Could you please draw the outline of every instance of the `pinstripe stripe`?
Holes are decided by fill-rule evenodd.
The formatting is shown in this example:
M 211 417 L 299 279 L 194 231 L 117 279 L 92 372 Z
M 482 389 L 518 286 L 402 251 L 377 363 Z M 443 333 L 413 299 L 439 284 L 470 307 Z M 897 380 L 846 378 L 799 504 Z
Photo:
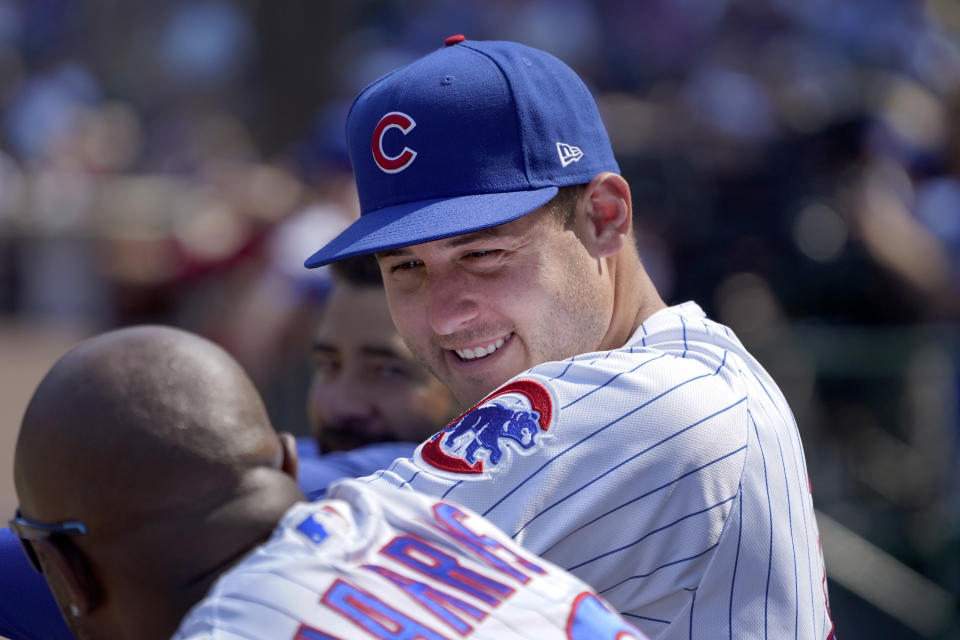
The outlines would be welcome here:
M 615 584 L 602 590 L 596 590 L 601 594 L 606 593 L 613 589 L 622 585 L 631 580 L 645 578 L 650 576 L 662 569 L 696 559 L 708 553 L 717 547 L 719 542 L 711 545 L 699 553 L 672 561 L 659 566 L 647 573 L 643 574 L 639 574 L 626 578 Z
M 541 553 L 542 555 L 547 553 L 560 543 L 581 530 L 593 524 L 603 518 L 658 491 L 662 490 L 671 486 L 688 476 L 698 472 L 737 453 L 746 449 L 746 445 L 685 473 L 673 480 L 663 484 L 604 513 L 578 527 L 570 532 Z
M 738 490 L 738 494 L 740 498 L 738 524 L 738 533 L 735 560 L 733 574 L 731 580 L 730 595 L 728 615 L 728 629 L 729 639 L 732 640 L 733 636 L 732 631 L 733 627 L 732 622 L 733 597 L 736 580 L 737 569 L 739 564 L 740 547 L 742 536 L 743 514 L 743 507 L 742 486 Z
M 561 411 L 566 409 L 581 401 L 612 383 L 616 379 L 624 375 L 635 372 L 646 365 L 669 355 L 664 353 L 646 360 L 632 369 L 626 371 L 622 371 L 614 375 L 603 383 L 597 386 L 590 391 L 578 397 L 571 401 L 566 405 L 561 407 Z
M 798 636 L 799 626 L 799 579 L 797 567 L 796 546 L 793 533 L 792 512 L 790 489 L 788 477 L 779 434 L 774 429 L 774 435 L 776 436 L 782 464 L 787 500 L 787 512 L 789 529 L 791 534 L 790 538 L 793 557 L 794 578 L 795 594 L 794 592 L 795 612 L 795 640 Z
M 607 359 L 617 352 L 613 351 L 607 351 L 602 357 L 594 359 L 588 363 L 591 366 L 597 363 Z
M 684 348 L 681 358 L 685 358 L 688 351 L 687 334 L 686 322 L 683 315 L 679 316 L 682 329 L 682 337 Z
M 807 469 L 802 445 L 799 440 L 799 433 L 794 419 L 787 421 L 781 411 L 778 403 L 774 401 L 772 395 L 755 371 L 751 371 L 756 382 L 763 390 L 773 405 L 782 424 L 792 425 L 793 436 L 790 443 L 795 444 L 794 451 L 795 457 L 799 451 L 801 465 L 795 464 L 801 488 L 808 485 L 805 476 L 801 474 L 801 469 Z M 811 607 L 812 628 L 816 628 L 816 608 L 814 604 L 814 580 L 810 550 L 810 541 L 807 537 L 808 528 L 806 503 L 810 503 L 813 499 L 805 501 L 801 495 L 800 511 L 803 519 L 804 543 L 805 554 L 807 563 L 807 573 Z M 795 561 L 795 575 L 796 573 L 796 559 Z M 778 435 L 778 446 L 780 444 Z
M 768 509 L 768 528 L 769 532 L 768 555 L 768 564 L 764 600 L 764 637 L 768 637 L 768 615 L 769 593 L 773 562 L 773 522 L 772 507 L 765 455 L 756 423 L 751 412 L 748 410 L 747 412 L 755 431 L 763 465 L 764 479 Z
M 714 375 L 707 373 L 689 379 L 674 386 L 612 421 L 602 426 L 591 433 L 585 436 L 545 462 L 536 469 L 481 514 L 485 516 L 511 496 L 530 480 L 541 472 L 549 465 L 569 452 L 608 428 L 649 405 L 659 399 L 684 386 L 699 379 Z M 680 434 L 682 431 L 669 436 L 668 439 Z
M 685 588 L 686 591 L 691 592 L 691 600 L 689 620 L 688 636 L 688 640 L 692 640 L 693 632 L 693 626 L 694 614 L 697 591 L 697 589 Z
M 518 529 L 514 533 L 511 537 L 515 537 L 527 526 L 542 515 L 608 475 L 624 465 L 690 429 L 728 411 L 745 401 L 745 397 L 732 404 L 704 418 L 693 423 L 656 443 L 651 445 L 610 468 L 575 490 L 551 504 L 535 515 Z M 680 479 L 700 470 L 716 461 L 727 457 L 745 448 L 744 446 L 717 459 L 682 475 L 678 478 L 649 492 L 648 494 L 674 483 Z
M 626 618 L 630 618 L 659 623 L 666 624 L 670 624 L 671 621 L 641 615 L 627 612 L 624 612 L 620 614 Z
M 548 379 L 548 381 L 553 381 L 562 378 L 573 364 L 574 364 L 575 360 L 570 360 L 566 365 L 562 371 L 557 375 Z
M 651 530 L 636 540 L 603 553 L 593 558 L 584 561 L 580 563 L 566 568 L 571 571 L 629 548 L 638 544 L 647 538 L 661 531 L 668 529 L 681 522 L 690 518 L 707 512 L 713 509 L 721 506 L 735 499 L 736 494 L 707 507 L 698 510 L 683 516 L 672 522 L 657 528 Z
M 443 493 L 441 497 L 446 498 L 451 491 L 460 485 L 464 481 L 459 481 L 452 485 Z

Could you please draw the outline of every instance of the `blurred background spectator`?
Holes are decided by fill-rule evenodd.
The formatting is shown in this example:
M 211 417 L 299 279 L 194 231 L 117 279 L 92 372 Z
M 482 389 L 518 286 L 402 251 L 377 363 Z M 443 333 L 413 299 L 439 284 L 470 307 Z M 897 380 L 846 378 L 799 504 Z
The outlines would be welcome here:
M 960 5 L 954 0 L 793 1 L 789 0 L 521 0 L 292 2 L 0 0 L 0 382 L 0 509 L 11 512 L 9 446 L 31 386 L 66 344 L 93 332 L 136 322 L 170 323 L 212 337 L 238 356 L 262 390 L 276 425 L 303 435 L 309 431 L 303 403 L 310 375 L 309 345 L 329 286 L 328 272 L 303 270 L 301 261 L 358 214 L 341 130 L 352 95 L 379 75 L 430 50 L 453 32 L 475 39 L 515 39 L 557 54 L 580 72 L 595 90 L 623 171 L 634 187 L 639 245 L 649 272 L 670 303 L 696 298 L 713 317 L 734 327 L 781 384 L 797 414 L 821 522 L 835 620 L 840 638 L 960 638 L 960 122 Z

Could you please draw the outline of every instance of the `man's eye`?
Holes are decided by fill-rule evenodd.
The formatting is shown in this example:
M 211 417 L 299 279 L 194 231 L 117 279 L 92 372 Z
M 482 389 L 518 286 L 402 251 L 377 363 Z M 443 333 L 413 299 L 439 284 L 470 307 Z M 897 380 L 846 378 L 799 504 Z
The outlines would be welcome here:
M 375 371 L 378 376 L 382 378 L 397 379 L 405 379 L 410 377 L 409 372 L 406 368 L 398 365 L 384 364 L 376 367 Z
M 499 254 L 501 250 L 494 249 L 490 250 L 482 250 L 472 251 L 467 254 L 467 257 L 471 259 L 482 259 L 491 257 Z
M 319 374 L 324 375 L 332 375 L 337 369 L 338 363 L 332 360 L 318 358 L 314 360 L 314 371 Z
M 420 261 L 414 260 L 398 263 L 390 267 L 390 271 L 395 273 L 396 272 L 408 271 L 414 269 L 422 264 Z

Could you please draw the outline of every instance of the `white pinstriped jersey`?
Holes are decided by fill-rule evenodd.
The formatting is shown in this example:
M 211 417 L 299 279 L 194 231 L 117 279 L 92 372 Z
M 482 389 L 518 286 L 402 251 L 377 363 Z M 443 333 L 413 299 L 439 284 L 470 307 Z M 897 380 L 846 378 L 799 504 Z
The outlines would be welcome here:
M 293 505 L 268 540 L 217 580 L 208 594 L 183 620 L 174 640 L 366 640 L 371 639 L 426 640 L 465 638 L 472 640 L 628 640 L 646 637 L 615 613 L 580 580 L 522 549 L 494 526 L 470 511 L 425 495 L 347 480 L 333 485 L 326 500 Z
M 413 488 L 465 504 L 492 521 L 527 548 L 580 576 L 653 639 L 784 638 L 821 640 L 832 636 L 824 569 L 803 451 L 793 415 L 775 383 L 727 327 L 707 319 L 699 306 L 690 302 L 656 312 L 638 329 L 623 348 L 539 365 L 513 379 L 417 449 L 415 455 L 364 479 Z

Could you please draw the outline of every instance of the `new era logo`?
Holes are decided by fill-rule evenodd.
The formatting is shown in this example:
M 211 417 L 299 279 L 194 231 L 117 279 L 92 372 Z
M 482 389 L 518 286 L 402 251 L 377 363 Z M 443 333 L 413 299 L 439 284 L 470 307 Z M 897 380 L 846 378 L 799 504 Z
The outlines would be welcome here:
M 563 168 L 566 167 L 572 163 L 579 161 L 582 157 L 583 153 L 579 147 L 560 142 L 556 142 L 557 151 Z

